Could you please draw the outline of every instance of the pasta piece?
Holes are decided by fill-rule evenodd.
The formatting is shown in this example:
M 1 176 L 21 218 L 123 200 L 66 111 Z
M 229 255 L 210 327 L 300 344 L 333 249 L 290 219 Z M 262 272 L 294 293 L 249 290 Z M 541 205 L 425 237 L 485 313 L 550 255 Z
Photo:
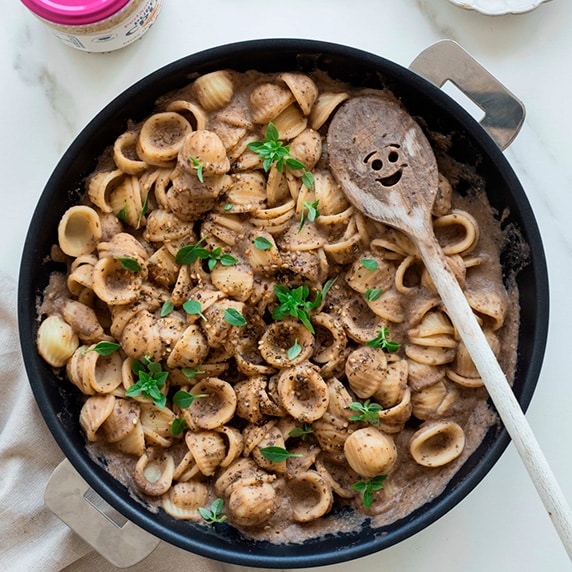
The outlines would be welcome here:
M 54 367 L 63 367 L 79 346 L 79 338 L 70 326 L 60 316 L 54 315 L 46 318 L 40 325 L 37 335 L 37 344 L 38 352 L 47 363 Z
M 79 388 L 84 395 L 94 395 L 95 391 L 84 375 L 83 370 L 85 350 L 86 352 L 88 346 L 78 346 L 66 363 L 65 365 L 66 369 L 66 374 L 69 381 Z
M 317 221 L 320 226 L 327 225 L 331 225 L 334 221 L 327 218 L 336 215 L 341 215 L 341 220 L 336 220 L 335 223 L 347 223 L 353 211 L 353 207 L 350 207 L 348 200 L 344 193 L 336 182 L 332 174 L 328 171 L 319 169 L 314 171 L 314 189 L 315 197 L 319 204 L 320 216 Z
M 384 320 L 394 323 L 400 323 L 405 320 L 406 314 L 403 302 L 401 297 L 397 290 L 392 288 L 382 292 L 380 296 L 376 298 L 367 300 L 367 304 L 371 311 Z
M 267 327 L 259 342 L 259 351 L 265 361 L 272 365 L 277 367 L 286 368 L 300 364 L 310 357 L 314 348 L 314 337 L 310 331 L 300 322 L 289 319 L 285 319 L 271 324 Z M 297 355 L 293 357 L 289 355 L 291 348 L 297 343 L 300 349 Z
M 220 291 L 231 298 L 243 302 L 247 301 L 251 297 L 254 285 L 254 273 L 246 264 L 238 263 L 234 265 L 228 266 L 217 264 L 211 272 L 211 279 L 214 286 Z
M 327 482 L 319 472 L 310 470 L 295 477 L 289 484 L 289 495 L 292 500 L 293 510 L 293 517 L 296 522 L 309 522 L 317 519 L 328 513 L 333 504 L 333 496 L 331 488 Z
M 140 403 L 140 420 L 143 426 L 144 432 L 147 436 L 152 433 L 164 438 L 167 439 L 172 437 L 171 426 L 176 416 L 172 410 L 167 407 L 162 408 L 150 403 Z
M 315 250 L 319 249 L 327 243 L 327 236 L 318 228 L 314 225 L 304 225 L 301 229 L 299 225 L 291 225 L 282 235 L 282 237 L 278 244 L 283 251 L 290 251 L 301 252 Z
M 250 457 L 242 457 L 235 461 L 218 476 L 214 483 L 214 492 L 218 497 L 227 498 L 236 489 L 246 484 L 250 484 L 258 482 L 263 483 L 271 483 L 276 480 L 276 476 L 263 471 Z
M 82 342 L 87 343 L 93 343 L 103 339 L 105 336 L 104 330 L 93 308 L 75 300 L 70 300 L 66 301 L 62 308 L 62 317 L 72 328 L 76 333 Z
M 174 213 L 162 208 L 152 210 L 147 217 L 146 226 L 144 232 L 144 239 L 151 242 L 160 242 L 171 241 L 184 238 L 191 242 L 195 239 L 193 231 L 193 224 L 179 219 Z
M 350 97 L 348 93 L 340 92 L 321 92 L 318 96 L 310 114 L 310 124 L 311 128 L 317 130 L 321 128 L 339 105 Z
M 423 420 L 438 418 L 442 417 L 446 414 L 453 403 L 458 399 L 459 395 L 458 390 L 451 386 L 453 385 L 442 379 L 435 383 L 417 391 L 412 392 L 411 398 L 412 408 L 412 414 L 417 418 Z
M 232 520 L 241 526 L 248 527 L 261 525 L 269 519 L 274 513 L 278 503 L 275 490 L 272 485 L 265 483 L 255 483 L 234 488 L 228 499 L 228 507 Z
M 426 422 L 414 433 L 409 442 L 409 450 L 414 460 L 419 464 L 426 467 L 440 467 L 456 459 L 463 451 L 465 444 L 465 437 L 463 429 L 456 423 L 449 421 L 437 421 L 433 422 Z
M 207 130 L 194 131 L 186 136 L 179 153 L 179 157 L 177 163 L 180 168 L 189 173 L 193 174 L 197 173 L 197 165 L 200 164 L 204 176 L 223 175 L 230 169 L 230 164 L 227 156 L 225 147 L 219 137 L 214 132 Z
M 270 83 L 262 83 L 254 88 L 251 93 L 249 101 L 252 120 L 255 123 L 265 125 L 272 121 L 294 101 L 296 101 L 290 89 Z
M 454 254 L 467 255 L 475 248 L 479 238 L 479 227 L 477 222 L 474 217 L 465 211 L 454 209 L 448 214 L 437 218 L 433 220 L 433 225 L 437 238 L 439 241 L 444 254 L 449 256 Z
M 286 72 L 278 75 L 278 79 L 286 84 L 289 88 L 294 96 L 304 115 L 308 115 L 310 112 L 318 96 L 319 91 L 315 82 L 307 75 L 299 73 Z
M 112 171 L 105 171 L 97 173 L 89 179 L 88 188 L 88 195 L 92 203 L 100 209 L 104 213 L 111 213 L 113 209 L 110 203 L 110 196 L 114 190 L 125 178 L 125 172 L 120 169 L 115 169 Z
M 237 367 L 240 372 L 248 376 L 271 374 L 275 372 L 275 368 L 267 363 L 262 356 L 259 350 L 258 339 L 253 337 L 241 337 L 236 343 L 234 353 Z
M 94 346 L 90 346 L 82 357 L 82 373 L 85 383 L 87 383 L 93 388 L 96 393 L 101 394 L 110 393 L 122 384 L 122 375 L 121 371 L 123 360 L 120 354 L 116 352 L 106 356 L 98 354 L 94 349 Z
M 312 129 L 306 129 L 293 138 L 289 145 L 290 149 L 290 157 L 301 161 L 304 165 L 306 171 L 312 171 L 320 159 L 322 154 L 322 137 L 318 132 Z
M 497 289 L 493 290 L 489 290 L 476 292 L 472 291 L 468 291 L 466 295 L 470 305 L 474 312 L 486 322 L 485 326 L 490 326 L 493 331 L 500 329 L 504 325 L 508 311 L 508 303 L 506 293 L 502 293 Z
M 99 440 L 98 430 L 114 409 L 115 397 L 111 395 L 100 396 L 89 396 L 81 408 L 79 421 L 81 426 L 85 433 L 89 442 L 94 442 Z
M 186 135 L 192 132 L 192 127 L 182 115 L 172 111 L 166 111 L 153 114 L 145 120 L 140 130 L 137 142 L 137 155 L 148 164 L 162 167 L 175 160 L 182 145 Z
M 373 395 L 374 400 L 380 404 L 385 408 L 389 408 L 394 406 L 401 401 L 407 386 L 409 371 L 409 364 L 407 360 L 403 359 L 394 359 L 390 357 L 387 360 L 387 368 L 385 374 L 381 379 L 377 389 Z
M 280 138 L 286 140 L 294 139 L 302 133 L 306 129 L 308 121 L 303 115 L 297 104 L 290 105 L 273 118 L 273 122 L 280 135 Z
M 253 212 L 263 207 L 267 197 L 266 190 L 266 179 L 260 172 L 252 171 L 246 171 L 237 174 L 234 178 L 227 193 L 227 202 L 232 205 L 231 213 L 238 213 Z
M 408 383 L 413 391 L 418 391 L 435 383 L 445 377 L 446 371 L 443 366 L 435 366 L 418 362 L 411 360 L 407 360 L 408 364 Z
M 234 387 L 237 399 L 237 404 L 236 413 L 240 418 L 245 419 L 249 422 L 254 424 L 262 422 L 265 418 L 265 414 L 261 411 L 260 402 L 260 395 L 265 391 L 266 385 L 266 381 L 264 377 L 260 376 L 252 376 L 245 380 L 239 382 Z
M 229 421 L 235 413 L 237 402 L 236 395 L 232 386 L 227 382 L 214 377 L 201 380 L 189 390 L 192 395 L 205 395 L 205 397 L 195 399 L 189 407 L 183 410 L 184 416 L 188 427 L 195 429 L 213 430 L 221 427 Z
M 355 497 L 355 491 L 352 487 L 353 484 L 360 480 L 360 476 L 347 465 L 347 463 L 341 464 L 336 463 L 321 455 L 316 460 L 316 469 L 335 494 L 344 499 L 349 499 Z
M 195 130 L 202 130 L 206 128 L 207 119 L 207 115 L 202 107 L 190 101 L 182 100 L 175 100 L 166 107 L 166 110 L 176 112 L 184 116 Z
M 65 212 L 60 221 L 58 227 L 58 242 L 61 249 L 65 254 L 75 257 L 88 254 L 94 251 L 98 242 L 101 238 L 102 234 L 99 216 L 95 210 L 90 207 L 81 205 L 71 207 Z
M 268 173 L 266 187 L 266 193 L 267 205 L 270 207 L 274 207 L 286 201 L 290 196 L 288 184 L 284 171 L 279 171 L 275 164 L 272 164 Z
M 219 432 L 211 431 L 203 431 L 196 433 L 192 431 L 188 431 L 185 436 L 185 441 L 194 458 L 194 461 L 202 475 L 206 476 L 210 476 L 214 474 L 220 464 L 226 458 L 226 447 L 223 439 Z
M 71 294 L 78 297 L 85 289 L 93 290 L 93 268 L 97 262 L 97 257 L 92 254 L 76 257 L 70 266 L 70 270 L 67 279 L 67 287 Z
M 351 288 L 362 294 L 371 289 L 378 288 L 385 290 L 389 289 L 394 281 L 395 270 L 392 264 L 378 256 L 365 253 L 357 260 L 351 266 L 345 277 L 346 281 Z M 368 266 L 364 266 L 364 259 Z
M 379 429 L 386 433 L 393 434 L 398 433 L 403 430 L 405 424 L 409 419 L 412 413 L 411 394 L 410 388 L 406 387 L 400 395 L 399 401 L 390 407 L 384 409 L 378 413 L 379 423 Z
M 244 316 L 244 303 L 237 301 L 224 299 L 213 304 L 203 311 L 208 327 L 204 330 L 210 347 L 218 347 L 227 342 L 232 334 L 234 328 L 238 327 L 230 324 L 225 318 L 225 311 L 230 310 L 234 310 Z
M 377 392 L 381 385 L 382 381 L 386 376 L 388 371 L 387 358 L 385 352 L 380 349 L 372 348 L 368 346 L 361 346 L 349 354 L 346 363 L 345 370 L 349 385 L 353 392 L 359 397 L 363 399 L 369 398 Z
M 454 361 L 451 367 L 447 369 L 447 377 L 459 385 L 470 388 L 482 387 L 484 383 L 478 372 L 470 355 L 463 341 L 460 341 L 457 350 Z M 498 356 L 500 352 L 500 342 L 495 333 L 487 329 L 484 330 L 485 337 L 495 355 Z
M 136 359 L 140 359 L 144 356 L 148 356 L 155 361 L 160 361 L 163 356 L 163 345 L 161 342 L 158 323 L 153 314 L 146 310 L 141 310 L 130 320 L 126 324 L 118 338 L 125 353 L 130 357 Z
M 118 137 L 115 141 L 113 148 L 113 156 L 116 166 L 123 172 L 129 175 L 139 175 L 147 169 L 147 164 L 138 157 L 136 149 L 138 134 L 133 131 L 128 131 Z
M 193 84 L 192 91 L 203 108 L 208 111 L 220 109 L 230 102 L 234 93 L 234 87 L 231 74 L 225 70 L 221 70 L 205 74 L 197 78 Z
M 261 449 L 268 447 L 278 447 L 285 450 L 285 443 L 283 435 L 279 427 L 273 424 L 264 434 L 261 439 L 253 449 L 251 454 L 257 465 L 268 471 L 280 474 L 284 474 L 286 471 L 286 460 L 280 461 L 273 461 L 268 459 L 261 453 Z
M 209 350 L 207 339 L 199 326 L 192 323 L 185 329 L 176 342 L 167 359 L 167 367 L 171 368 L 184 367 L 197 367 L 207 357 Z
M 349 337 L 359 343 L 365 343 L 373 339 L 377 336 L 377 332 L 385 325 L 385 322 L 370 310 L 364 298 L 361 296 L 354 295 L 347 300 L 341 311 L 340 318 Z
M 151 255 L 147 261 L 147 267 L 149 278 L 160 286 L 167 288 L 171 287 L 176 283 L 179 273 L 180 268 L 176 261 L 175 257 L 170 253 L 167 247 L 162 246 Z
M 405 352 L 408 358 L 414 361 L 430 365 L 442 365 L 447 364 L 453 361 L 455 356 L 455 348 L 440 346 L 442 345 L 435 346 L 408 344 L 405 347 Z
M 140 421 L 136 420 L 133 430 L 121 439 L 115 442 L 114 443 L 114 448 L 121 453 L 139 458 L 144 454 L 146 447 L 144 432 Z
M 278 388 L 281 404 L 288 413 L 295 419 L 302 422 L 310 423 L 320 418 L 326 412 L 329 401 L 329 394 L 326 384 L 316 369 L 309 364 L 301 364 L 296 366 L 282 370 L 279 375 L 278 382 Z
M 217 430 L 226 441 L 226 455 L 218 465 L 222 468 L 226 468 L 233 462 L 240 457 L 244 448 L 244 440 L 240 431 L 232 426 L 224 426 L 217 429 Z
M 339 358 L 346 346 L 347 340 L 341 321 L 335 317 L 329 314 L 321 312 L 312 316 L 312 322 L 316 331 L 312 359 L 313 361 L 319 364 L 326 364 Z
M 139 459 L 135 467 L 134 475 L 134 481 L 138 488 L 145 494 L 156 497 L 165 494 L 171 487 L 175 465 L 172 455 L 163 451 L 151 450 L 145 452 Z
M 115 443 L 123 439 L 133 432 L 140 418 L 140 408 L 138 404 L 129 400 L 125 399 L 116 398 L 114 402 L 114 406 L 113 410 L 103 423 L 101 427 L 101 431 L 107 442 L 111 443 Z
M 350 434 L 346 440 L 344 446 L 344 453 L 351 468 L 359 475 L 366 478 L 371 478 L 380 475 L 385 475 L 390 472 L 397 460 L 397 450 L 394 442 L 392 438 L 373 427 L 365 427 Z
M 175 483 L 161 498 L 161 505 L 166 513 L 177 519 L 201 522 L 202 518 L 198 508 L 205 507 L 208 503 L 209 494 L 207 486 L 203 483 L 198 481 L 190 481 Z

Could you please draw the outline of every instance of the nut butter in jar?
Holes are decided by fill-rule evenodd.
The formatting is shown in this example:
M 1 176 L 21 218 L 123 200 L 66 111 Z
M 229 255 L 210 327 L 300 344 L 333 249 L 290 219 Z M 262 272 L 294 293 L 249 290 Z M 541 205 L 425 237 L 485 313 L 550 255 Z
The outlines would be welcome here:
M 23 4 L 51 29 L 54 34 L 67 45 L 88 52 L 110 52 L 126 46 L 138 39 L 149 29 L 156 19 L 162 6 L 163 0 L 22 0 Z

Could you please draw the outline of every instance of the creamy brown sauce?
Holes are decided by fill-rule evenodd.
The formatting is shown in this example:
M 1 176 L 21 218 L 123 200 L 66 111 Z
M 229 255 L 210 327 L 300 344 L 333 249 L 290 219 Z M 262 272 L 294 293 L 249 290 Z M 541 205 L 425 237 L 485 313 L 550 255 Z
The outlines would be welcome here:
M 341 510 L 310 523 L 300 524 L 292 522 L 292 507 L 286 492 L 288 480 L 276 481 L 278 503 L 272 517 L 261 526 L 248 528 L 243 531 L 250 537 L 281 543 L 286 542 L 300 543 L 309 538 L 354 531 L 368 522 L 372 528 L 382 527 L 406 516 L 416 509 L 440 495 L 458 470 L 478 447 L 488 430 L 498 422 L 497 416 L 488 407 L 485 389 L 466 389 L 459 386 L 457 399 L 443 418 L 453 420 L 463 427 L 466 440 L 464 450 L 458 458 L 442 467 L 429 468 L 418 465 L 409 454 L 408 444 L 420 421 L 411 419 L 402 430 L 394 435 L 399 459 L 385 482 L 384 488 L 376 494 L 371 510 L 364 510 L 360 496 L 347 500 L 336 498 L 336 504 L 349 506 L 352 510 Z M 499 260 L 499 250 L 506 240 L 514 240 L 514 229 L 502 232 L 497 217 L 490 208 L 484 192 L 485 182 L 479 179 L 470 168 L 456 163 L 443 151 L 448 143 L 442 139 L 433 142 L 439 152 L 440 170 L 454 186 L 461 175 L 465 180 L 471 180 L 471 190 L 465 197 L 453 194 L 453 207 L 470 212 L 477 221 L 480 231 L 480 238 L 473 256 L 482 258 L 483 263 L 468 273 L 465 291 L 504 291 L 502 271 Z M 104 444 L 92 443 L 86 446 L 92 458 L 103 463 L 109 473 L 126 485 L 133 495 L 152 511 L 158 511 L 160 502 L 139 492 L 132 478 L 136 460 L 117 453 Z M 517 349 L 516 345 L 519 323 L 518 294 L 514 280 L 510 276 L 505 278 L 507 289 L 505 294 L 509 310 L 499 339 L 503 349 L 500 355 L 501 365 L 510 381 L 514 374 Z M 60 278 L 53 277 L 38 313 L 50 315 L 61 311 L 62 300 L 69 296 Z M 225 109 L 225 118 L 241 113 L 247 106 L 248 90 L 239 91 L 232 104 Z M 408 324 L 391 326 L 392 338 L 406 340 Z M 319 86 L 340 89 L 340 85 L 320 74 L 314 78 Z M 188 96 L 188 88 L 169 95 L 159 102 L 159 107 L 182 97 Z M 246 83 L 262 81 L 266 76 L 254 72 L 238 79 Z M 110 167 L 110 152 L 101 157 L 99 169 L 104 171 Z M 334 287 L 329 303 L 343 302 L 343 290 L 336 292 Z M 221 119 L 213 113 L 208 119 L 208 127 L 215 128 Z M 405 300 L 405 314 L 416 300 Z M 324 154 L 318 166 L 327 166 L 327 155 Z M 523 262 L 526 257 L 524 244 L 522 250 Z

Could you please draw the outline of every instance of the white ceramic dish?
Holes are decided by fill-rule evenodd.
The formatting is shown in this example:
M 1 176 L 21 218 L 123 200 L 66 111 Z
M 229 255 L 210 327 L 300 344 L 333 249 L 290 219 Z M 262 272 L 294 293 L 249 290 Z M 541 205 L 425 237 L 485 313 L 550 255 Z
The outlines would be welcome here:
M 495 15 L 518 14 L 530 11 L 536 8 L 541 4 L 550 0 L 448 0 L 452 3 L 463 8 L 474 10 L 486 15 L 497 16 Z

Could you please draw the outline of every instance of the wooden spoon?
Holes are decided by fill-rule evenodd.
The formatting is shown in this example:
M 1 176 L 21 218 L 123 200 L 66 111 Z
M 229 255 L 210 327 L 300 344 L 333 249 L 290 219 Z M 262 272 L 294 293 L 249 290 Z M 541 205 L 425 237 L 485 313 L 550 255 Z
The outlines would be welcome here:
M 572 560 L 572 512 L 525 417 L 523 412 L 458 283 L 450 268 L 433 231 L 430 212 L 438 190 L 438 169 L 432 149 L 422 130 L 409 114 L 393 98 L 371 94 L 357 97 L 346 102 L 332 119 L 327 138 L 330 167 L 351 203 L 367 216 L 405 232 L 415 244 L 442 300 L 471 357 L 500 416 L 524 463 L 569 556 Z

